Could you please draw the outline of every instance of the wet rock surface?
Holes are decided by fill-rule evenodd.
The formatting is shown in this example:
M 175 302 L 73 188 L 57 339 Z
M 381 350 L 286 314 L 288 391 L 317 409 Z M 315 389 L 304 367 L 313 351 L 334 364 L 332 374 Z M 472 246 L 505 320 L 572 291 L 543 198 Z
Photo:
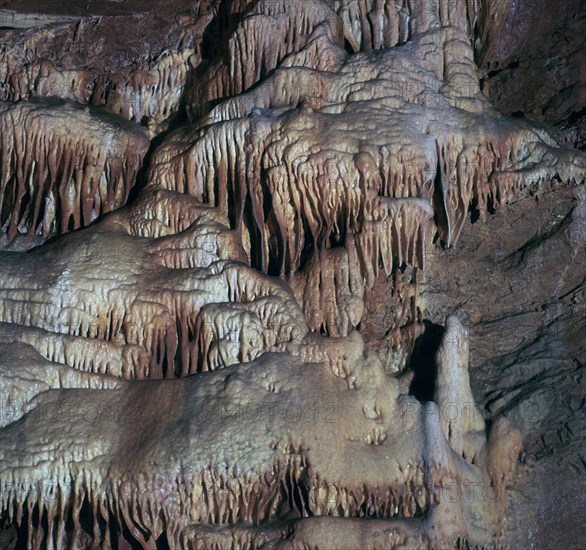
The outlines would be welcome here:
M 313 0 L 299 4 L 284 0 L 46 3 L 0 0 L 0 383 L 0 547 L 287 548 L 578 548 L 584 539 L 586 407 L 584 364 L 586 357 L 586 212 L 583 98 L 584 9 L 580 2 L 449 0 Z

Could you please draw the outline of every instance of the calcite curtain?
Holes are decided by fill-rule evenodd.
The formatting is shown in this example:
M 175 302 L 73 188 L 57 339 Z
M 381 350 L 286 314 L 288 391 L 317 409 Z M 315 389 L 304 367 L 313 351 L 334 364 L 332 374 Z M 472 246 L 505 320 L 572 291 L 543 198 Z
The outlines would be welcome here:
M 0 548 L 178 548 L 347 549 L 370 548 L 579 548 L 586 535 L 580 516 L 586 511 L 585 402 L 586 147 L 585 6 L 578 0 L 205 0 L 50 2 L 0 1 Z

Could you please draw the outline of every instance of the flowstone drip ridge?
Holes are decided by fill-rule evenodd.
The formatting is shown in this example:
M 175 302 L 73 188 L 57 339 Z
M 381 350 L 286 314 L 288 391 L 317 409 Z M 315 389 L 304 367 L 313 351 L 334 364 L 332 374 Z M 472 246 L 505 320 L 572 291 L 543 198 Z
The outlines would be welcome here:
M 428 333 L 418 285 L 432 251 L 456 246 L 473 212 L 490 225 L 486 214 L 530 192 L 585 182 L 586 156 L 566 146 L 554 129 L 498 114 L 481 92 L 474 50 L 483 3 L 475 0 L 349 0 L 200 2 L 188 8 L 172 1 L 174 19 L 157 2 L 150 16 L 136 0 L 137 24 L 152 31 L 159 13 L 163 30 L 127 64 L 135 29 L 124 42 L 125 8 L 97 5 L 72 28 L 71 14 L 47 12 L 44 26 L 27 28 L 42 15 L 27 12 L 22 29 L 6 29 L 0 110 L 0 212 L 6 249 L 0 256 L 0 534 L 20 548 L 482 548 L 505 546 L 507 498 L 523 444 L 522 434 L 506 416 L 489 417 L 475 400 L 471 386 L 469 331 L 451 314 L 427 353 L 426 392 L 418 390 L 416 351 Z M 49 40 L 70 41 L 87 51 L 86 39 L 102 25 L 121 40 L 121 51 L 103 43 L 84 66 L 63 54 L 53 62 L 37 59 Z M 390 291 L 377 307 L 391 310 L 390 321 L 372 337 L 372 297 L 384 283 Z M 25 66 L 22 49 L 34 45 L 32 61 Z M 44 243 L 24 252 L 36 238 Z
M 103 114 L 92 117 L 89 107 L 84 109 L 71 103 L 44 100 L 32 103 L 0 104 L 0 130 L 2 137 L 0 148 L 0 213 L 0 222 L 10 242 L 20 232 L 33 236 L 38 233 L 46 238 L 50 234 L 61 233 L 87 226 L 103 214 L 121 208 L 127 201 L 148 146 L 148 141 L 144 131 L 136 126 Z

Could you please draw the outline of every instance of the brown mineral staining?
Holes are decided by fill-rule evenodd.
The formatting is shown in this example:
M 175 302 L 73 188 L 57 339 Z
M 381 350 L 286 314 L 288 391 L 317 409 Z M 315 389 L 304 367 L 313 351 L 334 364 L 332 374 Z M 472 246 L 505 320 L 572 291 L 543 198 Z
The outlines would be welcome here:
M 0 220 L 11 241 L 18 232 L 30 235 L 40 234 L 45 237 L 54 233 L 63 233 L 88 225 L 103 214 L 117 209 L 125 204 L 137 178 L 137 174 L 148 146 L 148 141 L 142 129 L 111 116 L 92 112 L 70 102 L 46 101 L 13 104 L 7 103 L 0 104 L 0 130 L 2 137 L 0 145 L 0 207 L 1 215 Z
M 477 403 L 472 390 L 480 375 L 469 368 L 478 348 L 461 318 L 444 314 L 453 307 L 432 293 L 449 279 L 453 293 L 461 281 L 445 260 L 466 237 L 471 213 L 490 224 L 487 213 L 532 194 L 585 182 L 586 158 L 552 129 L 502 116 L 480 92 L 478 54 L 487 60 L 500 52 L 495 40 L 508 24 L 508 3 L 498 1 L 489 11 L 477 0 L 330 0 L 233 2 L 163 3 L 93 3 L 83 15 L 52 3 L 39 11 L 19 2 L 0 7 L 19 23 L 1 30 L 0 69 L 0 213 L 7 250 L 0 256 L 0 483 L 0 535 L 29 548 L 103 547 L 184 548 L 442 548 L 499 545 L 508 539 L 507 487 L 513 482 L 524 435 L 508 417 L 488 415 L 505 397 Z M 578 206 L 547 234 L 569 234 L 573 244 L 581 240 Z M 531 256 L 538 245 L 531 241 L 504 260 Z M 443 329 L 423 320 L 441 303 Z M 24 253 L 18 235 L 47 242 Z M 484 319 L 476 309 L 468 318 L 475 327 Z M 430 262 L 438 281 L 426 279 Z
M 199 63 L 202 34 L 213 13 L 207 1 L 193 3 L 188 8 L 178 0 L 167 1 L 95 2 L 84 6 L 72 1 L 37 4 L 25 1 L 0 3 L 0 26 L 4 26 L 0 51 L 0 100 L 17 101 L 37 96 L 70 99 L 84 104 L 101 105 L 111 113 L 149 126 L 152 136 L 164 129 L 180 109 L 181 99 L 189 73 Z

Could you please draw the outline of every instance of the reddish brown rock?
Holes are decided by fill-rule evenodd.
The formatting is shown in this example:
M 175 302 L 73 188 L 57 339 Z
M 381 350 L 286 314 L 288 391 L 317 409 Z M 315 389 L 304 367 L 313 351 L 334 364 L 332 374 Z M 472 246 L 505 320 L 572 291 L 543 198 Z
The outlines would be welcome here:
M 483 91 L 502 112 L 511 115 L 545 122 L 560 127 L 569 143 L 584 149 L 586 142 L 586 74 L 583 60 L 586 53 L 586 4 L 578 0 L 514 2 L 510 0 L 492 1 L 483 2 L 478 25 L 478 37 L 476 43 L 477 62 L 482 72 Z
M 200 63 L 202 34 L 212 15 L 212 5 L 206 1 L 188 4 L 178 1 L 91 2 L 83 6 L 75 2 L 38 3 L 6 1 L 0 2 L 0 100 L 16 101 L 36 96 L 55 96 L 92 105 L 103 105 L 108 111 L 151 128 L 151 137 L 166 127 L 181 110 L 181 99 L 189 74 Z

